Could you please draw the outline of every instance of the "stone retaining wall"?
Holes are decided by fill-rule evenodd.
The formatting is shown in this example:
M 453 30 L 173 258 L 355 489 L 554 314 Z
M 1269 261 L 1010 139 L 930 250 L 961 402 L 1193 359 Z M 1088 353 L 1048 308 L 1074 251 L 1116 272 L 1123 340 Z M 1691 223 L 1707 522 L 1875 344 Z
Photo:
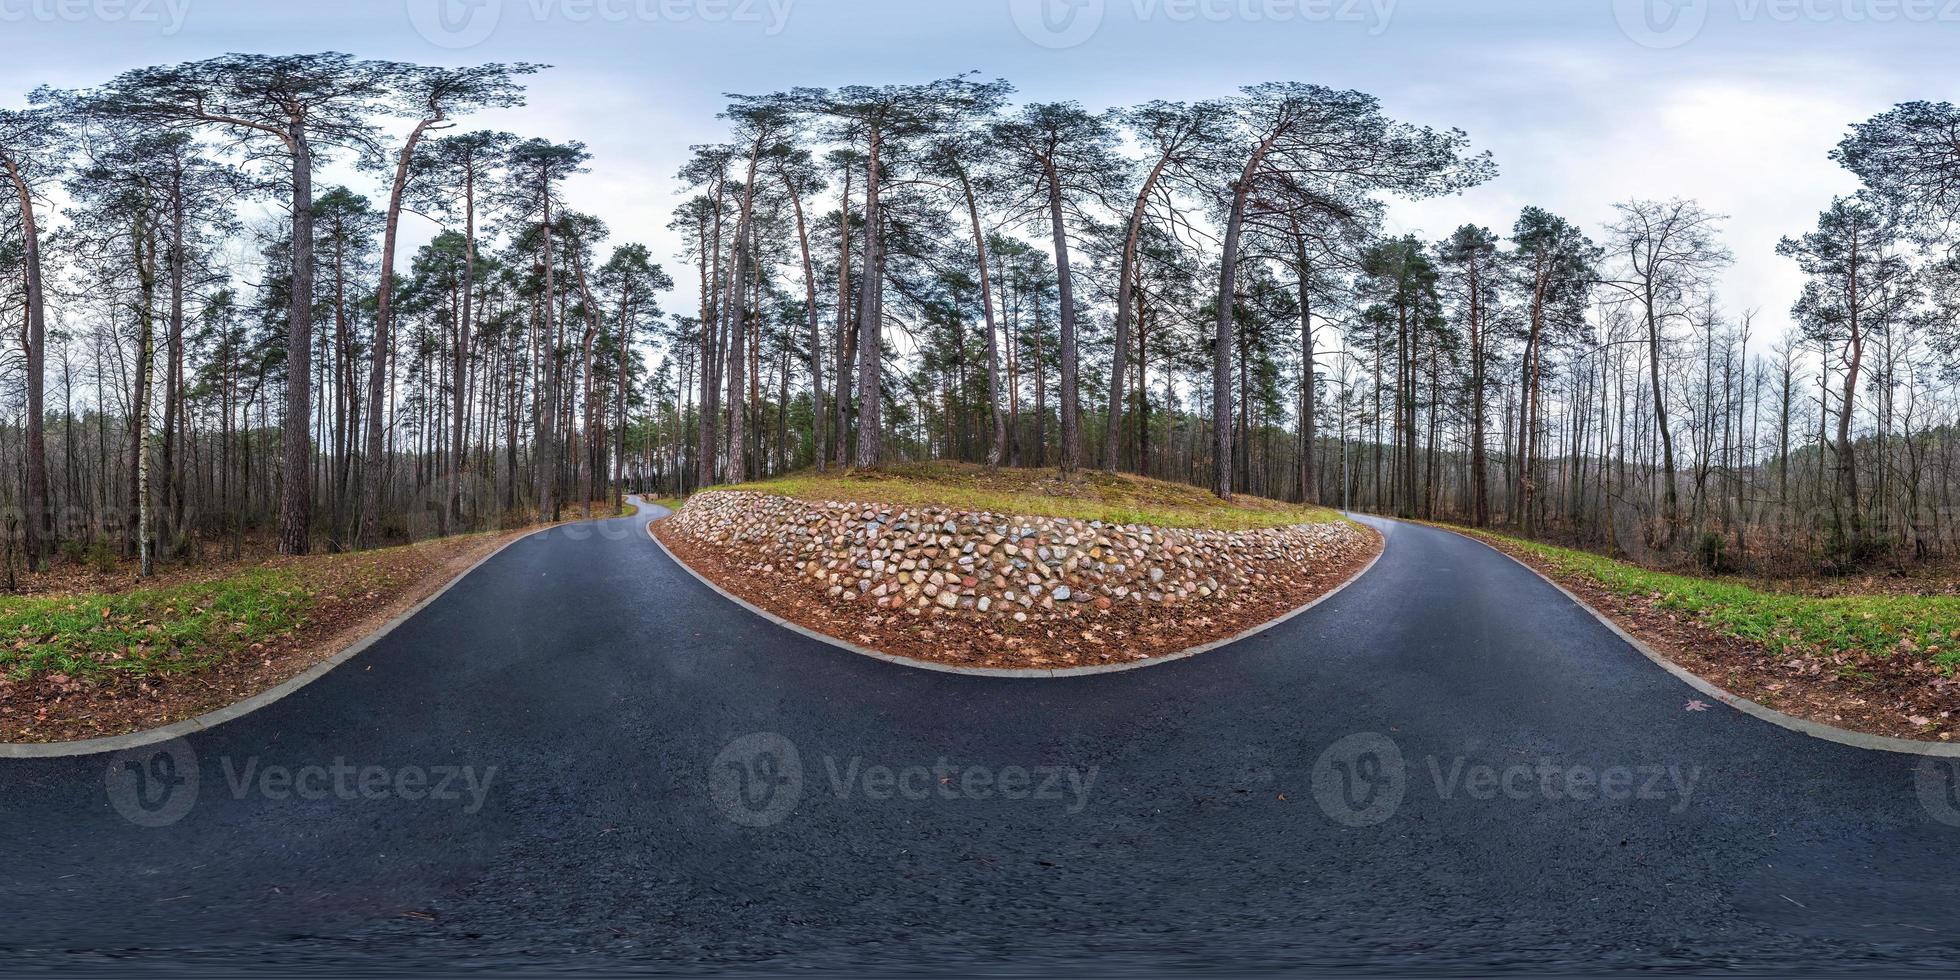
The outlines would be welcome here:
M 1230 532 L 1152 527 L 1058 518 L 1019 517 L 936 508 L 799 500 L 745 491 L 712 491 L 695 494 L 670 520 L 673 531 L 721 550 L 753 571 L 818 591 L 831 600 L 939 616 L 1010 618 L 1017 622 L 1066 619 L 1124 604 L 1184 607 L 1277 590 L 1313 578 L 1337 559 L 1371 545 L 1367 534 L 1344 522 Z

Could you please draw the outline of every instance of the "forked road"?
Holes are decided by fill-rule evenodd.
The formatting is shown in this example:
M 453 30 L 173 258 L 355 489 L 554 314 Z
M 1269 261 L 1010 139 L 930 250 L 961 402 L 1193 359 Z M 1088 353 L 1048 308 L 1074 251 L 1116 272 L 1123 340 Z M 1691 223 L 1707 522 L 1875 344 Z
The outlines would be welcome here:
M 1040 682 L 948 675 L 877 662 L 788 633 L 731 605 L 672 564 L 642 531 L 644 516 L 556 530 L 517 543 L 357 659 L 276 705 L 188 739 L 194 781 L 164 767 L 108 778 L 109 757 L 0 761 L 0 970 L 34 961 L 255 966 L 278 962 L 405 968 L 426 960 L 521 966 L 1052 970 L 1087 959 L 1106 967 L 1635 968 L 1955 967 L 1960 955 L 1960 828 L 1948 797 L 1919 793 L 1914 758 L 1849 748 L 1783 730 L 1699 697 L 1521 567 L 1473 542 L 1439 531 L 1395 524 L 1377 567 L 1322 607 L 1227 650 L 1127 673 Z M 171 816 L 172 785 L 198 790 L 182 817 L 153 828 Z

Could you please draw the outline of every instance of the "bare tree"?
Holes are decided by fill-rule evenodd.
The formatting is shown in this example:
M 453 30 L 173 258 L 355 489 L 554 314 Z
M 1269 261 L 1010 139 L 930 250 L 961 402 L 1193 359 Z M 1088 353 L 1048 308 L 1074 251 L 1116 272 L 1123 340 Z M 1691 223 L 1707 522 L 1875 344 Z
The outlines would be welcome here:
M 1609 230 L 1608 253 L 1617 261 L 1617 271 L 1601 283 L 1627 293 L 1638 305 L 1647 340 L 1652 402 L 1663 473 L 1663 541 L 1670 540 L 1680 524 L 1675 452 L 1662 369 L 1667 332 L 1671 324 L 1690 320 L 1699 301 L 1711 288 L 1714 274 L 1730 261 L 1730 253 L 1717 242 L 1717 225 L 1726 218 L 1705 211 L 1694 201 L 1675 199 L 1664 202 L 1635 200 L 1615 205 L 1620 218 Z

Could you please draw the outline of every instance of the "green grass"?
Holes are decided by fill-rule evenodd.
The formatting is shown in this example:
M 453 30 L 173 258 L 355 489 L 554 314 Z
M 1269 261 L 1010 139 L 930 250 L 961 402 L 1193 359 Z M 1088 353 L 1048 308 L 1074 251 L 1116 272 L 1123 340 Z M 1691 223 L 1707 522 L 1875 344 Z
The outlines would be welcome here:
M 469 534 L 365 552 L 275 559 L 263 564 L 212 572 L 190 580 L 112 592 L 0 597 L 0 675 L 18 681 L 49 674 L 95 679 L 192 673 L 249 653 L 255 644 L 286 640 L 319 619 L 330 627 L 338 616 L 370 606 L 441 568 L 447 556 L 474 547 L 483 534 Z
M 875 503 L 898 506 L 937 506 L 1007 515 L 1050 517 L 1167 527 L 1242 530 L 1344 520 L 1336 511 L 1243 495 L 1224 502 L 1202 488 L 1128 475 L 1086 471 L 1064 481 L 1055 470 L 1003 469 L 991 472 L 975 464 L 941 463 L 894 464 L 879 470 L 819 473 L 808 470 L 733 488 L 811 500 Z
M 1811 657 L 1866 654 L 1883 658 L 1902 653 L 1927 660 L 1950 674 L 1960 663 L 1960 597 L 1887 595 L 1818 597 L 1767 591 L 1742 584 L 1655 571 L 1590 553 L 1487 532 L 1456 528 L 1542 560 L 1555 576 L 1579 576 L 1621 596 L 1649 598 L 1661 608 L 1696 620 L 1728 636 L 1763 645 L 1772 651 Z
M 0 671 L 17 681 L 46 673 L 91 676 L 122 672 L 138 674 L 187 672 L 205 667 L 234 652 L 300 625 L 312 603 L 313 593 L 292 570 L 260 568 L 213 581 L 131 591 L 122 594 L 55 597 L 19 597 L 0 599 Z

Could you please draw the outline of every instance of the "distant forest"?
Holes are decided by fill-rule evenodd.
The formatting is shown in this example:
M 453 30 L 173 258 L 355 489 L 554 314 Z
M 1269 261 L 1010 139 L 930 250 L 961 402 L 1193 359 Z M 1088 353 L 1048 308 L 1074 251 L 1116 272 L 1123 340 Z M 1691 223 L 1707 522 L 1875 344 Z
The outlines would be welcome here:
M 976 77 L 730 97 L 726 142 L 693 147 L 673 224 L 685 252 L 657 257 L 563 203 L 563 181 L 588 165 L 584 146 L 467 127 L 471 110 L 520 105 L 531 64 L 437 68 L 323 55 L 228 57 L 128 72 L 91 89 L 33 92 L 28 109 L 0 111 L 0 166 L 14 206 L 0 210 L 0 320 L 7 328 L 0 472 L 4 540 L 31 559 L 110 546 L 152 562 L 274 535 L 282 551 L 340 550 L 547 518 L 636 489 L 671 495 L 811 467 L 871 468 L 903 459 L 1134 472 L 1214 489 L 1499 527 L 1665 560 L 1797 562 L 1827 569 L 1952 555 L 1960 543 L 1960 237 L 1960 109 L 1913 102 L 1852 126 L 1831 155 L 1863 182 L 1778 247 L 1807 276 L 1788 333 L 1768 338 L 1718 297 L 1724 217 L 1694 201 L 1628 199 L 1594 229 L 1533 206 L 1430 242 L 1382 230 L 1389 201 L 1451 194 L 1496 178 L 1497 165 L 1463 133 L 1395 121 L 1371 95 L 1297 83 L 1262 84 L 1213 99 L 1112 108 L 1016 103 L 1009 83 Z M 396 255 L 403 212 L 435 220 L 442 231 L 412 254 Z M 315 186 L 317 167 L 352 161 L 371 186 Z M 699 284 L 677 293 L 659 258 Z

